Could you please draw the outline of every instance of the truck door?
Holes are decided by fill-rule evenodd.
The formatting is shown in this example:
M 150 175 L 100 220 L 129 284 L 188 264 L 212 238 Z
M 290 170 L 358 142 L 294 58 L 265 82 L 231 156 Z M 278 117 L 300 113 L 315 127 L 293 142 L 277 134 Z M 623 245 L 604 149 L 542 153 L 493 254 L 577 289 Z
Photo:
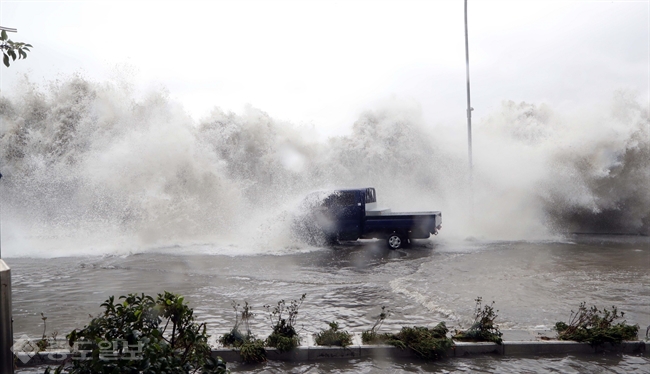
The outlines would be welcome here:
M 361 226 L 365 213 L 364 193 L 361 191 L 346 191 L 345 201 L 345 208 L 342 212 L 341 222 L 343 226 L 338 237 L 343 240 L 355 240 L 359 238 L 361 234 Z
M 326 204 L 331 215 L 336 222 L 336 230 L 340 240 L 355 240 L 359 238 L 361 231 L 361 223 L 364 216 L 364 212 L 365 206 L 362 202 L 363 197 L 361 191 L 338 191 L 327 198 Z

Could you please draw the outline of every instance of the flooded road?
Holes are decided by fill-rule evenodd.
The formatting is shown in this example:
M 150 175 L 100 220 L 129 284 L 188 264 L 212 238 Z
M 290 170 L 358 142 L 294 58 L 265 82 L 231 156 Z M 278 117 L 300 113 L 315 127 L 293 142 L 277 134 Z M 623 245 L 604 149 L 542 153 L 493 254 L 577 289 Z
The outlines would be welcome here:
M 488 302 L 495 301 L 500 328 L 551 328 L 556 321 L 566 320 L 582 301 L 600 308 L 616 305 L 623 312 L 628 323 L 638 323 L 642 334 L 650 323 L 650 237 L 574 236 L 559 241 L 529 242 L 446 241 L 439 238 L 415 243 L 411 248 L 395 251 L 388 250 L 383 242 L 344 243 L 333 248 L 315 248 L 310 251 L 239 256 L 217 254 L 208 246 L 161 248 L 150 252 L 124 256 L 41 258 L 9 258 L 5 261 L 12 267 L 14 322 L 14 335 L 39 336 L 44 332 L 40 312 L 47 316 L 47 334 L 57 331 L 63 335 L 86 324 L 100 310 L 99 306 L 108 296 L 143 292 L 151 295 L 166 290 L 184 295 L 200 321 L 206 321 L 213 338 L 233 327 L 235 315 L 230 303 L 248 301 L 256 314 L 252 321 L 252 331 L 261 338 L 270 332 L 271 325 L 263 305 L 299 298 L 303 293 L 308 295 L 300 310 L 298 325 L 305 332 L 314 332 L 326 327 L 328 322 L 335 320 L 347 331 L 362 331 L 371 327 L 382 306 L 386 306 L 393 312 L 382 327 L 387 331 L 395 331 L 405 325 L 432 325 L 444 320 L 449 327 L 468 326 L 473 317 L 474 300 L 478 295 Z M 398 372 L 459 371 L 509 371 L 534 370 L 535 365 L 560 365 L 566 361 L 596 360 L 590 364 L 598 366 L 602 357 L 547 359 L 541 360 L 480 358 L 475 360 L 448 362 L 445 367 L 391 363 L 386 367 Z M 603 365 L 614 368 L 624 364 L 629 372 L 646 367 L 650 362 L 643 356 L 607 360 Z M 361 360 L 339 363 L 341 372 L 371 372 L 379 363 Z M 322 364 L 303 364 L 276 370 L 302 372 L 323 371 Z M 245 371 L 264 372 L 280 364 L 270 364 L 267 368 L 238 368 Z M 587 367 L 574 361 L 575 367 Z

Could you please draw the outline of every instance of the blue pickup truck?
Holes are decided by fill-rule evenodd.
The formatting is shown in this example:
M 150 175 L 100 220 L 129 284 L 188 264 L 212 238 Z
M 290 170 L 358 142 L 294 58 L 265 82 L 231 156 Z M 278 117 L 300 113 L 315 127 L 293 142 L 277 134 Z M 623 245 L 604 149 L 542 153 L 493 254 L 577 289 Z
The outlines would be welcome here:
M 411 239 L 422 239 L 427 238 L 432 234 L 436 235 L 441 228 L 442 219 L 440 211 L 422 212 L 394 213 L 387 209 L 378 207 L 374 187 L 355 189 L 346 189 L 314 192 L 305 197 L 297 214 L 294 218 L 293 229 L 295 235 L 311 244 L 319 245 L 328 244 L 333 244 L 339 241 L 376 238 L 385 240 L 390 249 L 399 249 L 408 244 Z

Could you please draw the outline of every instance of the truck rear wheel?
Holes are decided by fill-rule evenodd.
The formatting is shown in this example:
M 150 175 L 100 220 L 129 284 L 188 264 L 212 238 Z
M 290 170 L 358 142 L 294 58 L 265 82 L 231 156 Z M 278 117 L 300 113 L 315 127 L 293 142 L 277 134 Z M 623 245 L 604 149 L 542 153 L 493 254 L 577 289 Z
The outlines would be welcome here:
M 404 236 L 398 233 L 394 232 L 390 234 L 389 234 L 387 238 L 387 244 L 390 249 L 394 250 L 402 248 L 406 243 L 406 240 Z

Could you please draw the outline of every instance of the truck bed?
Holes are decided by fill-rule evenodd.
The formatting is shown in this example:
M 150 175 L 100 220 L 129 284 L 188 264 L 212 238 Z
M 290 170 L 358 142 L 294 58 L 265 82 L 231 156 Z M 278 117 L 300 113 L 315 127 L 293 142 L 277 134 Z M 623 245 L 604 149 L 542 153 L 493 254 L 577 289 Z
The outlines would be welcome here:
M 428 238 L 431 233 L 435 234 L 442 223 L 441 212 L 437 211 L 431 211 L 429 212 L 394 212 L 377 215 L 366 216 L 364 221 L 363 234 L 364 238 L 379 237 L 389 232 L 401 232 L 411 238 Z
M 366 215 L 366 217 L 372 217 L 372 219 L 383 217 L 406 216 L 411 216 L 432 215 L 439 215 L 442 213 L 439 211 L 430 211 L 426 212 L 391 212 L 383 213 L 375 215 L 375 214 Z

